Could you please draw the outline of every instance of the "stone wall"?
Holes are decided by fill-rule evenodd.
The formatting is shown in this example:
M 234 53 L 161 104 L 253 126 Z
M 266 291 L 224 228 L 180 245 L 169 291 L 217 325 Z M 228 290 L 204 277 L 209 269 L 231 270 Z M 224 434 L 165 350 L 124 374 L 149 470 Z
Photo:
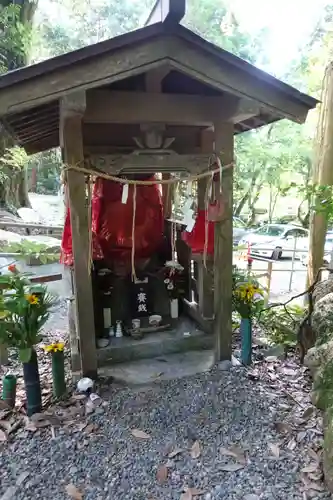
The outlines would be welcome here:
M 313 378 L 312 399 L 313 404 L 324 412 L 324 442 L 323 465 L 325 481 L 329 489 L 333 494 L 333 276 L 327 280 L 319 283 L 315 287 L 313 294 L 313 302 L 314 308 L 312 316 L 312 327 L 316 336 L 316 346 L 310 349 L 305 357 L 304 363 L 310 370 Z

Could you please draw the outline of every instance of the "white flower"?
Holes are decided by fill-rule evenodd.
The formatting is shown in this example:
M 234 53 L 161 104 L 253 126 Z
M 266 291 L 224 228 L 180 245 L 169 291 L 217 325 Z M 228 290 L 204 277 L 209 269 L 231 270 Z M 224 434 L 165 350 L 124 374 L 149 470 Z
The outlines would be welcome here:
M 167 287 L 168 290 L 173 290 L 174 288 L 173 284 L 171 283 L 169 283 Z
M 165 285 L 166 284 L 170 283 L 170 279 L 168 278 L 167 277 L 164 281 Z

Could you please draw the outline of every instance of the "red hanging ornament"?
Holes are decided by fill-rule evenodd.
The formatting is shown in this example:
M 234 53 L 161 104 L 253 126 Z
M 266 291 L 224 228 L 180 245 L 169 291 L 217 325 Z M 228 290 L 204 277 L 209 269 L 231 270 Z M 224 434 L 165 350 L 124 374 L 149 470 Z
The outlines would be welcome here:
M 208 208 L 207 217 L 208 221 L 213 222 L 218 222 L 222 221 L 224 216 L 225 210 L 225 202 L 222 193 L 221 193 L 218 199 L 209 203 Z

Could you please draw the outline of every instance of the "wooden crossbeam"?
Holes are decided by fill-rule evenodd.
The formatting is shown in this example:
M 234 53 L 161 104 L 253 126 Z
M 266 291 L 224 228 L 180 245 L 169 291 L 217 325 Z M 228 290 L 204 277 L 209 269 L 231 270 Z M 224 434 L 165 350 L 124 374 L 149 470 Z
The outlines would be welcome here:
M 87 107 L 83 119 L 85 123 L 118 123 L 122 124 L 159 123 L 165 123 L 179 125 L 211 126 L 216 118 L 236 123 L 257 115 L 260 111 L 258 106 L 254 101 L 245 98 L 241 99 L 227 95 L 227 97 L 177 94 L 163 94 L 155 92 L 135 92 L 100 90 L 92 90 L 87 93 Z

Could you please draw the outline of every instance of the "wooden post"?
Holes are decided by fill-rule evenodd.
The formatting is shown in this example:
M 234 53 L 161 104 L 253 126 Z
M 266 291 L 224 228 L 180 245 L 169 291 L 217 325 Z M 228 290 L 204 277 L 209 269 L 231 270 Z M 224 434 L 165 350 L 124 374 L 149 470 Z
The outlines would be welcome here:
M 233 208 L 233 169 L 230 168 L 223 172 L 222 178 L 222 182 L 224 205 L 224 216 L 223 221 L 215 223 L 214 242 L 214 307 L 215 313 L 214 324 L 215 346 L 215 359 L 217 362 L 223 360 L 230 360 L 232 353 L 232 271 L 233 249 L 233 226 L 232 222 Z M 233 162 L 234 144 L 233 134 L 234 132 L 233 124 L 224 122 L 217 122 L 214 124 L 215 136 L 215 150 L 222 162 L 222 166 Z
M 86 187 L 84 174 L 73 170 L 67 170 L 67 187 L 71 218 L 72 238 L 74 265 L 75 298 L 81 367 L 82 375 L 93 378 L 97 378 L 97 355 L 96 351 L 93 300 L 91 278 L 89 266 L 89 244 L 88 221 L 88 210 L 86 204 Z M 82 117 L 85 107 L 85 93 L 76 93 L 62 99 L 61 106 L 60 126 L 62 136 L 61 140 L 64 150 L 64 158 L 67 165 L 83 165 Z
M 323 84 L 322 99 L 318 121 L 317 130 L 316 149 L 317 147 L 313 176 L 313 184 L 320 186 L 333 186 L 333 63 L 330 63 L 326 70 Z M 312 214 L 310 225 L 310 244 L 309 253 L 308 278 L 308 286 L 315 281 L 317 274 L 323 263 L 324 250 L 327 227 L 327 217 L 325 213 L 320 212 Z

